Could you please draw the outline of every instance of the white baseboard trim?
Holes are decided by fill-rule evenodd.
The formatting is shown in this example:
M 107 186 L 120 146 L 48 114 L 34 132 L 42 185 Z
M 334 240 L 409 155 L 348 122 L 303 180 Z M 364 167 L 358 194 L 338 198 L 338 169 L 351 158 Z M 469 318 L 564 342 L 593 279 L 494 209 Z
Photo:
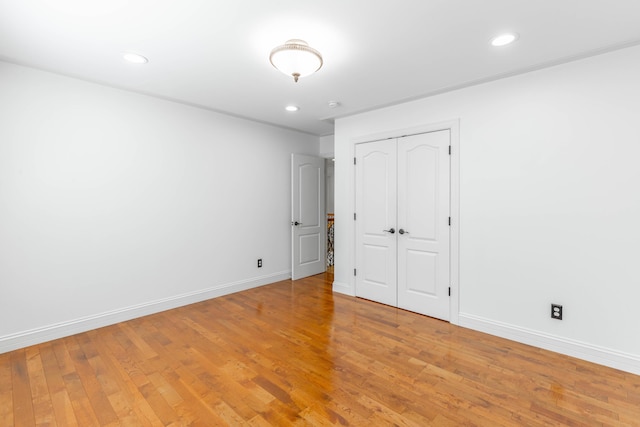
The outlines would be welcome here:
M 640 376 L 640 357 L 635 355 L 625 353 L 586 343 L 536 331 L 492 320 L 469 314 L 459 313 L 459 326 L 475 330 L 559 353 L 635 374 Z
M 349 284 L 344 283 L 336 281 L 334 281 L 332 287 L 333 292 L 339 293 L 351 296 L 355 296 L 355 294 L 353 290 Z
M 0 354 L 18 349 L 87 331 L 115 324 L 121 322 L 195 303 L 241 291 L 250 289 L 291 278 L 291 270 L 276 273 L 230 283 L 219 285 L 206 289 L 157 300 L 124 308 L 46 326 L 0 337 Z

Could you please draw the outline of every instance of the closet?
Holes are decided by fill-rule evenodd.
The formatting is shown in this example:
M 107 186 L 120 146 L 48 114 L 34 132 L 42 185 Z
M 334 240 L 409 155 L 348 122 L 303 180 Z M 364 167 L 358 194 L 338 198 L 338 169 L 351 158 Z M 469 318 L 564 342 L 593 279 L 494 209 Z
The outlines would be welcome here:
M 361 297 L 449 321 L 450 308 L 450 129 L 363 143 L 355 145 L 355 209 L 356 250 L 355 257 L 356 295 Z

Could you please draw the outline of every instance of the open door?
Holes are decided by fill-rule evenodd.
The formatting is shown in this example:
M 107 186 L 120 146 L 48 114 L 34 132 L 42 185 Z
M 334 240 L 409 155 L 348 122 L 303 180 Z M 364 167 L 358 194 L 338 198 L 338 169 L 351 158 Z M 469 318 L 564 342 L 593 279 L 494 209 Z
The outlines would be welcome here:
M 324 272 L 326 268 L 326 225 L 325 202 L 325 171 L 323 158 L 298 154 L 292 154 L 292 163 L 291 167 L 292 179 L 292 187 L 291 191 L 292 201 L 291 227 L 292 245 L 292 279 L 295 280 Z

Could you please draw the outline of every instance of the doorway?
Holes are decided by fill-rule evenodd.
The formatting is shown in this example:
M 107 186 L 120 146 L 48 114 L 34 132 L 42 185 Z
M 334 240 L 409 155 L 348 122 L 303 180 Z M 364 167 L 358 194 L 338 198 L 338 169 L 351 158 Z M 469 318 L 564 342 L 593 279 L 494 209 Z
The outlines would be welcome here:
M 327 272 L 333 274 L 335 258 L 334 254 L 335 234 L 334 198 L 334 187 L 335 183 L 334 174 L 335 167 L 334 169 L 335 158 L 327 158 L 325 161 L 325 200 L 327 223 L 327 251 L 326 255 L 327 267 Z

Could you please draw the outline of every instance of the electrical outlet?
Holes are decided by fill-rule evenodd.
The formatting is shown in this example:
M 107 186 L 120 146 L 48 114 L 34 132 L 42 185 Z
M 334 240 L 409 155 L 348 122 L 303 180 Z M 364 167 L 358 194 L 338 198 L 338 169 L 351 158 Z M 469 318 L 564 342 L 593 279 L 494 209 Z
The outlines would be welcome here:
M 555 319 L 562 320 L 563 316 L 563 309 L 562 305 L 555 304 L 551 304 L 551 318 Z
M 258 259 L 257 262 L 257 266 L 258 268 L 262 268 L 262 259 Z

